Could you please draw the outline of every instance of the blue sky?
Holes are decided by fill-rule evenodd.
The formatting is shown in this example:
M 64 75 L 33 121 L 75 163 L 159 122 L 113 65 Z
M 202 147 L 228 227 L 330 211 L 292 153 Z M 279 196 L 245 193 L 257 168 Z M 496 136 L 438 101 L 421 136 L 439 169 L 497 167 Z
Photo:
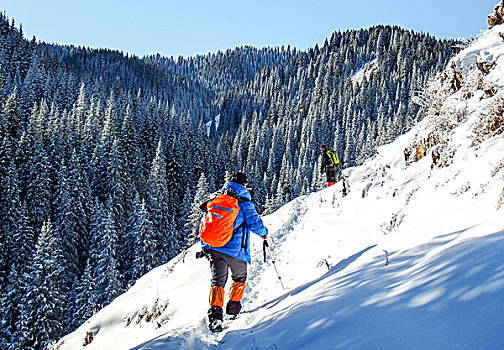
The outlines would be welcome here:
M 61 0 L 1 0 L 0 10 L 5 11 L 9 17 L 15 19 L 17 24 L 22 23 L 25 34 L 29 39 L 34 35 L 41 41 L 116 49 L 141 56 L 148 54 L 160 53 L 169 56 L 188 56 L 207 53 L 243 45 L 252 45 L 257 47 L 289 45 L 302 49 L 323 43 L 334 31 L 368 27 L 378 24 L 392 24 L 446 38 L 475 37 L 482 30 L 487 28 L 486 15 L 492 11 L 498 0 L 305 0 L 257 0 L 251 1 L 229 0 L 180 0 L 176 1 L 168 0 L 85 0 L 81 1 Z

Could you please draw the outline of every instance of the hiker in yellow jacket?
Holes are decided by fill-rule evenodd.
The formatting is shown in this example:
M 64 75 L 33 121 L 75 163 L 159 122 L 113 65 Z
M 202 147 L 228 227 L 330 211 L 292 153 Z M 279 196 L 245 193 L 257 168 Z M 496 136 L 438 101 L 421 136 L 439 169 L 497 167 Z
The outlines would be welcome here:
M 336 152 L 332 149 L 328 149 L 326 145 L 322 144 L 320 148 L 322 156 L 321 167 L 321 173 L 326 173 L 327 181 L 327 187 L 334 185 L 339 179 L 339 173 L 341 169 L 341 164 L 338 157 Z

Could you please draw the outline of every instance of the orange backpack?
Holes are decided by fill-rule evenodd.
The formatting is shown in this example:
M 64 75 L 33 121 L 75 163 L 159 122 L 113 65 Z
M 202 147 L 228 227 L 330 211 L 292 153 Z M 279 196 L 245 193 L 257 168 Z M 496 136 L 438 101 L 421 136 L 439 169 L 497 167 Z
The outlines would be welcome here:
M 238 199 L 226 194 L 221 194 L 211 200 L 206 202 L 206 213 L 200 224 L 199 235 L 202 241 L 212 247 L 221 248 L 230 241 L 233 235 L 233 231 L 234 223 L 239 212 Z

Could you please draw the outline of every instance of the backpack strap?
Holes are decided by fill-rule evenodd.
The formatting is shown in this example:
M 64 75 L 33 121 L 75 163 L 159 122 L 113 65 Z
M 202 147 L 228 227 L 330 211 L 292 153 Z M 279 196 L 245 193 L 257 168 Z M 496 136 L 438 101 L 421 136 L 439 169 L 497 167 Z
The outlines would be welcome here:
M 327 163 L 325 165 L 326 169 L 327 168 L 334 166 L 334 162 L 332 157 L 330 153 L 330 150 L 327 150 L 325 153 L 325 154 L 327 158 Z
M 244 220 L 240 225 L 233 230 L 233 234 L 237 232 L 244 227 L 246 223 L 245 222 Z
M 246 223 L 245 219 L 240 225 L 233 230 L 233 235 L 238 232 L 238 231 L 243 230 L 241 246 L 246 252 L 247 249 L 247 241 L 248 237 L 244 234 L 245 232 L 244 228 L 245 228 Z M 233 190 L 229 187 L 225 192 L 224 194 L 228 195 L 236 199 L 238 199 L 237 200 L 239 204 L 242 203 L 251 201 L 248 198 L 240 196 Z
M 241 246 L 242 249 L 247 250 L 247 238 L 245 234 L 244 228 L 246 224 L 245 219 L 238 227 L 233 230 L 233 235 L 239 231 L 239 230 L 243 230 Z
M 245 202 L 250 201 L 248 198 L 239 196 L 235 191 L 230 188 L 229 188 L 225 190 L 223 194 L 229 195 L 230 196 L 236 199 L 237 199 L 238 203 L 242 203 Z

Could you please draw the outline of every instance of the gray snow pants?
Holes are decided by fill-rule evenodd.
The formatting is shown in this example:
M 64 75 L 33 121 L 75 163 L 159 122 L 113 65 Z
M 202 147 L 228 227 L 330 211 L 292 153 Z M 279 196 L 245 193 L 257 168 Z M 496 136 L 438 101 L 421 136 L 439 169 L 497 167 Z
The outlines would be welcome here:
M 233 282 L 245 282 L 247 278 L 247 262 L 215 250 L 207 249 L 205 251 L 209 256 L 211 271 L 211 286 L 219 286 L 224 288 L 228 277 L 228 269 L 230 269 Z

